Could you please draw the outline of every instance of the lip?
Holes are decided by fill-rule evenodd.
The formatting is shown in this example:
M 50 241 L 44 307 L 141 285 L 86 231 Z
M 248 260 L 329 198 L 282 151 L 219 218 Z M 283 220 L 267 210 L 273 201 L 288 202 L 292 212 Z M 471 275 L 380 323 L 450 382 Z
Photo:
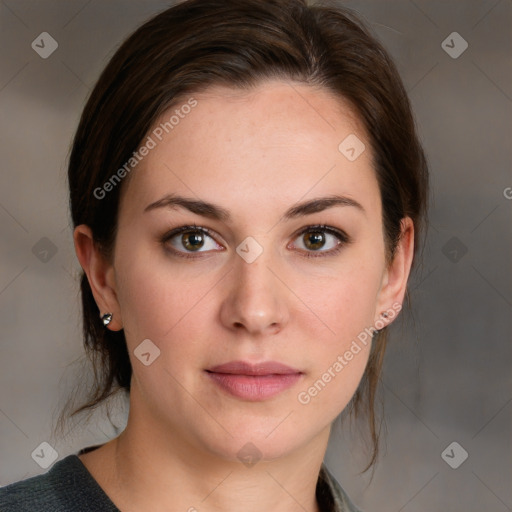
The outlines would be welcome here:
M 275 361 L 269 361 L 253 364 L 243 361 L 232 361 L 208 369 L 207 371 L 218 373 L 241 375 L 263 376 L 275 374 L 282 375 L 301 373 L 303 373 L 299 370 Z
M 303 377 L 303 373 L 299 370 L 274 361 L 270 361 L 254 364 L 242 361 L 233 361 L 228 363 L 215 366 L 205 371 L 207 376 L 224 391 L 233 396 L 248 401 L 263 401 L 279 394 L 294 385 Z

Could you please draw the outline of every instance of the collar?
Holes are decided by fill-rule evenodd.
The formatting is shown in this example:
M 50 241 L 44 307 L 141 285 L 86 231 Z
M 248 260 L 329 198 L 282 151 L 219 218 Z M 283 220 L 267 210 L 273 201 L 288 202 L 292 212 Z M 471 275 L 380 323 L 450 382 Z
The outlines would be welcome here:
M 334 477 L 327 468 L 324 463 L 322 463 L 316 489 L 316 495 L 320 508 L 321 512 L 361 512 L 352 502 L 346 493 Z

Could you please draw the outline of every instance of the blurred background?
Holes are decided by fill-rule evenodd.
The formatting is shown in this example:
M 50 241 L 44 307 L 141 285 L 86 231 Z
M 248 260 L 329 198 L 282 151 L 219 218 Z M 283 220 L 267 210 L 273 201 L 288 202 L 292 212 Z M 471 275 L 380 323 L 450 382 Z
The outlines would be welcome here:
M 335 422 L 325 462 L 356 504 L 365 511 L 512 511 L 512 371 L 511 315 L 512 301 L 512 0 L 421 1 L 417 0 L 341 1 L 359 13 L 395 59 L 413 105 L 420 135 L 429 158 L 433 199 L 423 265 L 413 274 L 410 288 L 413 310 L 393 325 L 379 394 L 385 405 L 381 456 L 373 474 L 360 474 L 367 462 L 359 428 Z M 114 427 L 103 414 L 95 414 L 88 423 L 78 424 L 63 438 L 51 435 L 58 412 L 79 380 L 87 388 L 78 363 L 83 355 L 78 277 L 79 265 L 74 252 L 68 208 L 66 166 L 69 149 L 84 103 L 103 67 L 124 38 L 137 26 L 172 3 L 153 0 L 0 0 L 0 105 L 2 114 L 0 124 L 0 486 L 45 472 L 54 461 L 38 461 L 35 453 L 52 448 L 58 460 L 86 446 L 104 443 L 123 430 L 127 411 L 120 399 L 113 406 Z

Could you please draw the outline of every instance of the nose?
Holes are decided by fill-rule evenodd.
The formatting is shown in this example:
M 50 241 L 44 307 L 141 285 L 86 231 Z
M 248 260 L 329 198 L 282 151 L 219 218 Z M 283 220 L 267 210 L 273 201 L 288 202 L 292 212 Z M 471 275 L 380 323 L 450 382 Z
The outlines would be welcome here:
M 222 323 L 227 328 L 231 330 L 245 331 L 252 335 L 276 334 L 282 330 L 289 320 L 289 310 L 287 306 L 286 286 L 276 277 L 276 271 L 269 255 L 264 251 L 254 262 L 248 263 L 236 254 L 233 263 L 234 267 L 230 273 L 224 300 L 222 301 L 220 313 Z

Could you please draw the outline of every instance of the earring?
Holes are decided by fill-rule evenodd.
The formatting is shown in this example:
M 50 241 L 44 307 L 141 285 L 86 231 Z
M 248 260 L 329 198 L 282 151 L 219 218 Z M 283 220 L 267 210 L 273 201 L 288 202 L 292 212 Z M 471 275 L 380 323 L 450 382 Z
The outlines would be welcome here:
M 107 313 L 103 315 L 100 314 L 100 319 L 101 317 L 104 326 L 109 326 L 107 325 L 111 322 L 113 315 L 112 313 Z
M 382 312 L 380 316 L 384 318 L 388 318 L 389 314 L 386 312 Z M 382 329 L 378 329 L 380 330 L 375 330 L 372 337 L 378 335 Z

